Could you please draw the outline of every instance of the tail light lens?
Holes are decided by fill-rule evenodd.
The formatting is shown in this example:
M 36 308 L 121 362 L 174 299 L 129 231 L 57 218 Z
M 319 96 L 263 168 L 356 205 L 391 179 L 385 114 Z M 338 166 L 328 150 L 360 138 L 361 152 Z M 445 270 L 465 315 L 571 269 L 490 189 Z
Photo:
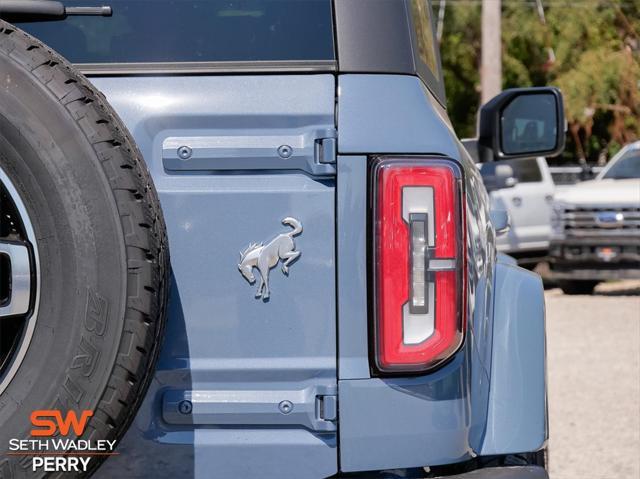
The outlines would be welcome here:
M 383 372 L 425 371 L 437 366 L 452 356 L 460 347 L 464 338 L 464 273 L 465 267 L 464 240 L 464 228 L 461 171 L 455 163 L 444 160 L 411 159 L 381 159 L 374 165 L 374 201 L 375 233 L 374 244 L 375 266 L 375 352 L 377 368 Z

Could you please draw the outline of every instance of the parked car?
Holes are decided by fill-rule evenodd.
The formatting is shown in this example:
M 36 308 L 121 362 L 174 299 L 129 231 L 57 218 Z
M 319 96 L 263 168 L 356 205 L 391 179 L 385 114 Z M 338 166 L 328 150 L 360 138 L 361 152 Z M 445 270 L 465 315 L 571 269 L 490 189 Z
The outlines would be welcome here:
M 350 0 L 194 1 L 84 0 L 80 1 L 3 1 L 0 14 L 20 27 L 0 21 L 0 183 L 2 187 L 0 226 L 0 475 L 4 478 L 68 474 L 100 477 L 317 478 L 349 473 L 384 477 L 545 478 L 547 427 L 544 302 L 541 279 L 496 251 L 496 235 L 507 227 L 507 214 L 492 209 L 481 175 L 450 127 L 429 4 L 421 0 L 363 2 Z M 564 143 L 562 96 L 554 87 L 506 90 L 480 109 L 479 144 L 483 156 L 499 161 L 559 153 Z
M 545 260 L 548 254 L 551 234 L 551 216 L 555 186 L 545 157 L 539 157 L 534 160 L 528 159 L 520 159 L 504 161 L 497 164 L 508 164 L 512 169 L 514 181 L 505 187 L 493 189 L 489 188 L 492 208 L 508 210 L 510 218 L 510 228 L 508 232 L 497 239 L 497 246 L 498 250 L 517 259 L 518 264 L 531 268 L 535 267 L 539 262 Z M 482 177 L 493 176 L 496 163 L 484 163 L 480 165 Z
M 624 147 L 592 181 L 586 181 L 565 189 L 556 195 L 553 220 L 553 236 L 551 244 L 551 273 L 566 294 L 590 294 L 599 282 L 611 279 L 640 278 L 640 142 L 635 142 Z
M 508 160 L 497 162 L 487 161 L 481 162 L 477 139 L 463 139 L 462 142 L 480 170 L 484 184 L 489 193 L 492 210 L 504 210 L 509 214 L 510 226 L 507 232 L 497 238 L 497 247 L 499 251 L 514 257 L 521 266 L 532 269 L 541 261 L 545 260 L 548 254 L 551 231 L 551 213 L 555 185 L 545 158 Z

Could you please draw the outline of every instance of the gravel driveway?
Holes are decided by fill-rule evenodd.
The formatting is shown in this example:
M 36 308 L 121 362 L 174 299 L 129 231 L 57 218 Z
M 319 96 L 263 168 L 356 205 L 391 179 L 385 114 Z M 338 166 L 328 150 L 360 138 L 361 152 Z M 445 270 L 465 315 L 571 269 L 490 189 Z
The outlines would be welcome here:
M 550 479 L 640 479 L 640 281 L 626 281 L 600 285 L 593 296 L 566 296 L 558 289 L 546 291 L 550 424 Z

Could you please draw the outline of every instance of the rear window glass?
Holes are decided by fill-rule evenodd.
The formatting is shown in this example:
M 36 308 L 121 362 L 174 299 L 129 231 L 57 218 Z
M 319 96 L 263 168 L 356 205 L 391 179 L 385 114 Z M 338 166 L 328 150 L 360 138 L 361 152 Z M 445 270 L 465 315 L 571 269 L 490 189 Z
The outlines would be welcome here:
M 292 61 L 322 61 L 334 59 L 331 0 L 200 0 L 64 0 L 65 6 L 112 6 L 112 17 L 70 16 L 63 21 L 23 22 L 17 25 L 46 43 L 74 63 L 136 63 Z
M 413 27 L 413 40 L 417 71 L 423 81 L 437 98 L 444 104 L 445 100 L 444 87 L 441 68 L 436 39 L 434 33 L 434 27 L 431 3 L 427 0 L 411 0 L 410 4 Z
M 437 59 L 435 45 L 435 38 L 433 30 L 433 21 L 431 17 L 431 8 L 426 0 L 412 0 L 411 5 L 419 57 L 428 68 L 433 75 L 437 77 L 438 71 Z

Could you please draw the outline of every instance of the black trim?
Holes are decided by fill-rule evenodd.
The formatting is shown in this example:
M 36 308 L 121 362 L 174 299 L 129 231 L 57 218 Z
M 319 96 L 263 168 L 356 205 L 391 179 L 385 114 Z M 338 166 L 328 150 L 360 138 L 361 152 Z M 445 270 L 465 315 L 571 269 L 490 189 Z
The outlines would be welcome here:
M 337 71 L 337 64 L 333 59 L 324 61 L 267 61 L 245 62 L 181 62 L 159 63 L 108 63 L 74 64 L 83 74 L 96 76 L 103 75 L 146 75 L 169 74 L 202 74 L 261 73 L 297 72 L 304 73 L 333 72 Z
M 337 51 L 340 73 L 390 73 L 416 75 L 416 69 L 414 61 L 408 13 L 405 0 L 378 0 L 366 2 L 366 8 L 361 0 L 335 0 L 335 29 L 337 41 Z
M 408 0 L 378 0 L 367 2 L 366 8 L 362 7 L 362 0 L 335 0 L 335 28 L 339 73 L 374 73 L 401 74 L 419 76 L 423 82 L 439 102 L 445 107 L 444 81 L 442 77 L 441 58 L 436 46 L 437 72 L 431 72 L 418 56 L 416 34 Z

